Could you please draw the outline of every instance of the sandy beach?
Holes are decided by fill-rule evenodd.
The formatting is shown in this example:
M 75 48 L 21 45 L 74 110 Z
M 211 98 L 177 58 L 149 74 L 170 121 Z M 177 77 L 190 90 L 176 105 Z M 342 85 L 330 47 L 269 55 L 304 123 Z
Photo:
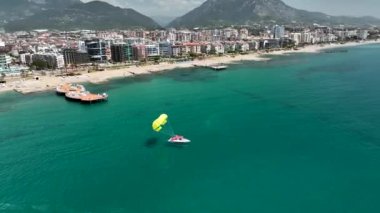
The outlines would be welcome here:
M 157 65 L 136 66 L 120 69 L 108 69 L 99 72 L 87 73 L 77 76 L 58 77 L 52 76 L 39 76 L 39 80 L 33 79 L 18 79 L 0 85 L 0 92 L 15 91 L 25 94 L 50 90 L 54 90 L 56 86 L 62 83 L 82 83 L 86 82 L 95 83 L 99 83 L 107 81 L 114 78 L 132 77 L 136 75 L 149 74 L 166 70 L 169 70 L 181 68 L 188 68 L 196 66 L 202 66 L 216 64 L 224 64 L 237 63 L 243 61 L 261 61 L 270 60 L 270 55 L 283 55 L 295 53 L 317 53 L 327 49 L 345 47 L 349 47 L 367 44 L 371 44 L 380 43 L 380 41 L 368 41 L 359 43 L 355 42 L 341 44 L 312 45 L 300 48 L 297 50 L 286 50 L 274 51 L 267 53 L 255 53 L 243 55 L 237 55 L 233 56 L 227 55 L 219 57 L 218 56 L 207 58 L 203 60 L 197 60 L 172 64 L 168 63 L 161 63 Z

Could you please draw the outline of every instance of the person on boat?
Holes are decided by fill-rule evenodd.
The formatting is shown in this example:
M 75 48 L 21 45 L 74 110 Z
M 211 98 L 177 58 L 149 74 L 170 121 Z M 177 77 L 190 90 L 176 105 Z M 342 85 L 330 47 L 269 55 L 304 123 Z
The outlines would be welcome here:
M 170 139 L 175 140 L 183 140 L 183 136 L 177 135 L 174 136 Z

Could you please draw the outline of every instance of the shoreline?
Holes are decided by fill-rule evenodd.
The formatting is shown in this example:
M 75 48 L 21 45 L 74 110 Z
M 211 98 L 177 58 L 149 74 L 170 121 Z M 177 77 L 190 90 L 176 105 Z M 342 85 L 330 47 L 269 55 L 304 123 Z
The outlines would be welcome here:
M 380 44 L 380 41 L 366 41 L 364 42 L 350 42 L 343 44 L 334 44 L 312 45 L 301 47 L 297 50 L 280 50 L 262 53 L 249 53 L 245 55 L 237 55 L 233 56 L 229 55 L 220 56 L 213 56 L 203 60 L 195 59 L 197 60 L 171 64 L 164 62 L 157 65 L 135 66 L 119 69 L 107 69 L 104 71 L 90 73 L 86 73 L 78 76 L 67 76 L 63 77 L 49 76 L 39 76 L 39 80 L 31 79 L 19 79 L 15 81 L 4 84 L 0 87 L 0 93 L 14 91 L 25 94 L 55 90 L 56 86 L 62 83 L 92 83 L 96 84 L 108 81 L 117 78 L 121 78 L 132 77 L 138 75 L 153 74 L 162 71 L 185 68 L 190 68 L 196 66 L 203 66 L 213 64 L 231 64 L 244 61 L 264 61 L 271 60 L 271 56 L 292 54 L 297 53 L 318 53 L 324 50 L 338 48 L 351 47 L 372 44 Z

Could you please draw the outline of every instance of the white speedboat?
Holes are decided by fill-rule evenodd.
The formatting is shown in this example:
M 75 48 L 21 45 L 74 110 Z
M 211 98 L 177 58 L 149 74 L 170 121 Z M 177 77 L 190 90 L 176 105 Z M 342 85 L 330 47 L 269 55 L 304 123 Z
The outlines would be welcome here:
M 184 143 L 182 144 L 186 143 L 190 143 L 191 142 L 190 140 L 183 137 L 183 136 L 176 135 L 172 137 L 168 140 L 168 142 L 173 143 Z

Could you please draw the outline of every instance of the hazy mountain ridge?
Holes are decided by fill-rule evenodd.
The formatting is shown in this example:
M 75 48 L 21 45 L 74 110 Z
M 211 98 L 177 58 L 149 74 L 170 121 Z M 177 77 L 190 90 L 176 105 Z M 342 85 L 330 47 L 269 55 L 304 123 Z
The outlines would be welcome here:
M 54 8 L 64 8 L 76 3 L 80 3 L 80 0 L 1 0 L 0 5 L 0 25 L 6 23 L 10 21 L 23 19 L 23 18 L 31 16 L 42 11 Z
M 146 16 L 139 13 L 132 9 L 125 9 L 113 6 L 104 2 L 95 1 L 87 3 L 83 3 L 79 0 L 1 0 L 0 5 L 0 27 L 3 26 L 7 31 L 28 30 L 39 28 L 43 28 L 63 30 L 80 29 L 94 29 L 98 30 L 117 29 L 125 29 L 142 27 L 147 29 L 160 28 L 158 21 L 163 27 L 170 22 L 168 26 L 177 28 L 186 27 L 213 26 L 240 25 L 257 23 L 286 24 L 293 22 L 304 24 L 337 24 L 360 25 L 380 25 L 380 19 L 369 17 L 330 16 L 319 12 L 311 12 L 290 7 L 280 0 L 208 0 L 198 7 L 181 17 L 179 17 L 172 21 L 171 17 L 161 16 L 157 16 L 153 17 L 157 22 Z
M 294 22 L 308 24 L 318 23 L 321 24 L 349 24 L 356 25 L 373 24 L 377 25 L 380 24 L 380 20 L 372 17 L 360 17 L 362 18 L 343 16 L 331 16 L 318 12 L 311 12 L 290 7 L 280 0 L 208 0 L 201 5 L 183 16 L 176 19 L 168 25 L 172 27 L 187 27 L 210 26 L 241 24 L 264 23 L 275 23 L 284 24 Z
M 13 21 L 4 26 L 7 31 L 28 30 L 39 28 L 55 29 L 60 30 L 89 29 L 101 30 L 114 29 L 123 29 L 143 27 L 148 29 L 159 28 L 159 25 L 150 18 L 144 15 L 143 15 L 132 9 L 123 9 L 119 7 L 116 7 L 104 2 L 96 1 L 85 3 L 79 2 L 66 7 L 56 7 L 53 9 L 49 9 L 41 11 L 25 19 Z

